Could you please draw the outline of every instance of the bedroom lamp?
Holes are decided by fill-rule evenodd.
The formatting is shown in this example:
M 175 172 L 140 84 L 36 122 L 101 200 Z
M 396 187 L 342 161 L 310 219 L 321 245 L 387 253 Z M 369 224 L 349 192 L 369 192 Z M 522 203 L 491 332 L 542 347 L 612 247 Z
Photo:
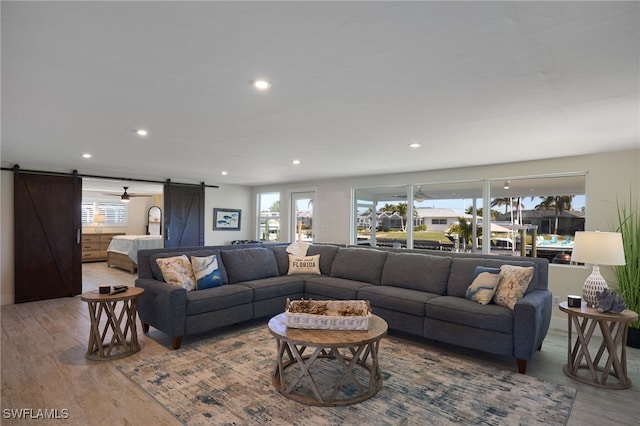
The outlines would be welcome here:
M 577 231 L 575 235 L 574 245 L 570 261 L 591 264 L 593 267 L 592 273 L 587 278 L 583 286 L 582 296 L 589 307 L 597 307 L 597 292 L 601 291 L 608 288 L 606 282 L 599 272 L 599 265 L 625 265 L 625 260 L 621 233 L 615 232 L 583 231 Z
M 105 221 L 105 215 L 99 214 L 95 214 L 94 217 L 94 222 L 98 224 L 94 231 L 97 233 L 101 233 L 102 231 L 102 223 L 106 222 Z

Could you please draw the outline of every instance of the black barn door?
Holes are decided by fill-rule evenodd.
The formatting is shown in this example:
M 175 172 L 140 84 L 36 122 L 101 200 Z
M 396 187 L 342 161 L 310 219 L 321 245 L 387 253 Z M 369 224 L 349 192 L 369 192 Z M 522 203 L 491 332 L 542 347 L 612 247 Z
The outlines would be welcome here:
M 75 176 L 55 176 L 17 172 L 14 175 L 14 250 L 15 272 L 15 303 L 78 295 L 82 292 L 81 247 L 80 243 L 81 217 L 82 180 Z
M 204 187 L 184 186 L 168 183 L 164 187 L 165 230 L 164 235 L 164 247 L 204 246 Z

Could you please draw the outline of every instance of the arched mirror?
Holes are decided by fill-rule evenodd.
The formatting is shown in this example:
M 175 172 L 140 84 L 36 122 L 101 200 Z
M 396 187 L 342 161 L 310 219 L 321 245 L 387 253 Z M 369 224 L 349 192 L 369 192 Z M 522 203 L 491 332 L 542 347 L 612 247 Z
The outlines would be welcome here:
M 161 235 L 162 210 L 157 206 L 153 206 L 149 208 L 148 215 L 148 235 Z

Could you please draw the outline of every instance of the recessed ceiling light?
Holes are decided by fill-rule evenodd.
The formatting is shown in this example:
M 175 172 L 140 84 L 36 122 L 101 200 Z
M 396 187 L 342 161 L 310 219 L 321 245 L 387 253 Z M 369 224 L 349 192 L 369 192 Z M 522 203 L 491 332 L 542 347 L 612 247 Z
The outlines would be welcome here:
M 292 159 L 292 164 L 294 165 L 298 165 L 302 162 L 300 160 L 294 159 L 293 161 Z
M 411 143 L 410 142 L 409 147 L 415 149 L 421 147 L 421 144 L 414 142 L 415 143 Z
M 135 131 L 138 136 L 146 136 L 148 135 L 148 131 L 144 129 L 139 129 Z
M 221 175 L 225 175 L 225 176 L 229 173 L 227 171 L 223 171 L 222 170 Z
M 268 90 L 271 86 L 271 83 L 263 79 L 258 79 L 253 81 L 253 85 L 256 89 L 264 91 L 264 90 Z
M 92 158 L 92 155 L 89 153 L 86 153 L 82 154 L 82 157 L 88 159 L 88 158 Z

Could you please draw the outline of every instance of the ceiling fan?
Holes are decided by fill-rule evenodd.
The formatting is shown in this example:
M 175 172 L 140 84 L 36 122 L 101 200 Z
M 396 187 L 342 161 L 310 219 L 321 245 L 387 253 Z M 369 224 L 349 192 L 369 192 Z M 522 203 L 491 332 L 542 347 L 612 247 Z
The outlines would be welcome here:
M 125 202 L 129 202 L 131 197 L 150 197 L 153 195 L 147 194 L 142 194 L 128 193 L 127 191 L 129 187 L 125 186 L 123 186 L 124 191 L 122 194 L 116 193 L 105 193 L 105 195 L 121 196 L 120 197 L 121 201 L 127 203 Z
M 422 190 L 420 185 L 417 186 L 417 191 L 414 192 L 414 197 L 415 201 L 419 202 L 423 202 L 426 199 L 430 199 L 434 198 L 428 195 L 423 191 Z M 393 195 L 393 197 L 398 198 L 405 198 L 408 196 L 405 194 L 396 194 L 398 195 Z

